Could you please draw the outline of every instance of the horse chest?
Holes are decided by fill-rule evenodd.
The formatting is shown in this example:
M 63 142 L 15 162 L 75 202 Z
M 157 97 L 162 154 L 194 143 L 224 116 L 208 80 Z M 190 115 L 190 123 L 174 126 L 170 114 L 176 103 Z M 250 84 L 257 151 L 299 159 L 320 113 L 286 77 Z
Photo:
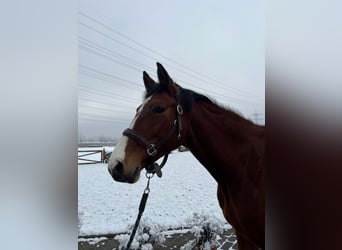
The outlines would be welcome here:
M 229 223 L 235 227 L 239 224 L 238 221 L 239 221 L 238 218 L 234 204 L 234 203 L 228 192 L 225 192 L 221 185 L 218 185 L 217 194 L 219 203 L 225 217 Z
M 256 231 L 259 231 L 258 228 L 260 226 L 258 220 L 258 211 L 254 209 L 255 207 L 255 202 L 253 202 L 254 199 L 250 197 L 236 197 L 232 195 L 220 185 L 218 185 L 217 194 L 220 206 L 223 212 L 224 216 L 227 220 L 234 228 L 236 231 L 246 235 L 249 238 L 253 239 Z

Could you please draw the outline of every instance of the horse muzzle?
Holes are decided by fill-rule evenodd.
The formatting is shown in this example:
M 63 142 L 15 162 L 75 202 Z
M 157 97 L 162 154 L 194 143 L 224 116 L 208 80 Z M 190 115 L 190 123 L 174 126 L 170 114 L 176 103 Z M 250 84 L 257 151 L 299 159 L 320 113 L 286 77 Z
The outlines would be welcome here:
M 140 174 L 140 170 L 139 166 L 136 166 L 134 170 L 131 174 L 127 175 L 124 174 L 124 167 L 122 163 L 120 162 L 119 162 L 113 167 L 107 169 L 115 181 L 129 183 L 135 183 L 139 178 Z

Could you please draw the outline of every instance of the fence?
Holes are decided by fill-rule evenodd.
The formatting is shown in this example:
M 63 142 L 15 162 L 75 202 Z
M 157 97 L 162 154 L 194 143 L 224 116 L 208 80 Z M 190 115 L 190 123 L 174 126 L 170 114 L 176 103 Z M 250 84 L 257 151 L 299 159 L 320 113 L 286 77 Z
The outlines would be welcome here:
M 91 164 L 101 163 L 105 163 L 106 155 L 105 149 L 100 150 L 98 149 L 94 150 L 90 150 L 86 149 L 88 150 L 78 150 L 78 161 L 84 161 L 80 163 L 78 163 L 78 165 Z M 97 154 L 101 154 L 100 160 L 88 158 L 84 158 L 84 157 L 92 155 L 93 156 Z
M 95 147 L 110 146 L 114 146 L 118 143 L 114 142 L 98 142 L 94 141 L 92 142 L 78 142 L 78 147 Z

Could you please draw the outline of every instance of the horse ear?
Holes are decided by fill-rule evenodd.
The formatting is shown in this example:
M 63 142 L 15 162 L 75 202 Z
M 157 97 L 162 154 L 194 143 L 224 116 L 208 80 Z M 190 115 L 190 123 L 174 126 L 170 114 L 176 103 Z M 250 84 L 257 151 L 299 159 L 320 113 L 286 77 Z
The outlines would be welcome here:
M 143 75 L 143 79 L 146 90 L 148 90 L 152 88 L 156 83 L 144 70 Z
M 157 73 L 160 84 L 163 84 L 167 86 L 168 91 L 172 97 L 177 97 L 177 89 L 176 85 L 168 74 L 167 72 L 161 64 L 157 62 Z

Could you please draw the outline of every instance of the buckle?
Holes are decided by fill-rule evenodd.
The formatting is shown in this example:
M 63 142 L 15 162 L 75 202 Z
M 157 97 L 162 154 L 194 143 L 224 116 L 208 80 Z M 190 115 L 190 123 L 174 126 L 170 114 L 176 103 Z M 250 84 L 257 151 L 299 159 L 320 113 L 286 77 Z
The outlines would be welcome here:
M 150 156 L 154 156 L 157 152 L 157 148 L 156 148 L 155 144 L 152 144 L 148 145 L 148 146 L 146 150 L 148 155 Z
M 177 112 L 180 116 L 181 115 L 183 114 L 183 110 L 182 106 L 178 104 L 176 110 L 177 108 Z

